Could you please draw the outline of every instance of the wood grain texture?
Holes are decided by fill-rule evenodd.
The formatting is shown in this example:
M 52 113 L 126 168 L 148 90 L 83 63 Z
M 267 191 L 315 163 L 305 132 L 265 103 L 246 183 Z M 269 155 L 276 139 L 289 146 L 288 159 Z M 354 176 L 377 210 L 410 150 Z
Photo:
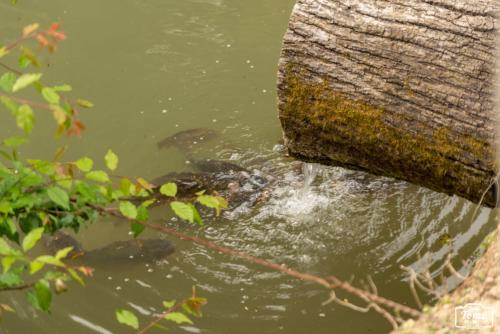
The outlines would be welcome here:
M 304 159 L 349 166 L 404 179 L 444 192 L 457 194 L 477 202 L 496 174 L 494 159 L 495 123 L 493 89 L 496 56 L 495 41 L 499 2 L 490 0 L 299 0 L 293 10 L 283 44 L 278 76 L 278 87 L 280 118 L 284 131 L 285 142 L 290 153 Z M 353 107 L 361 104 L 379 109 L 382 127 L 389 127 L 385 135 L 380 135 L 377 143 L 363 141 L 359 123 L 335 122 L 336 108 L 321 111 L 321 122 L 315 122 L 317 101 L 328 98 L 328 94 L 351 101 Z M 397 133 L 400 140 L 416 142 L 406 148 L 401 144 L 396 150 L 390 137 Z M 297 102 L 298 84 L 309 94 L 307 104 Z M 486 205 L 495 206 L 495 186 L 486 195 Z M 453 146 L 454 150 L 440 150 L 445 145 Z M 310 89 L 325 84 L 327 89 Z M 311 115 L 311 120 L 303 116 L 304 111 Z M 430 164 L 429 155 L 437 158 Z M 418 146 L 419 153 L 412 152 Z

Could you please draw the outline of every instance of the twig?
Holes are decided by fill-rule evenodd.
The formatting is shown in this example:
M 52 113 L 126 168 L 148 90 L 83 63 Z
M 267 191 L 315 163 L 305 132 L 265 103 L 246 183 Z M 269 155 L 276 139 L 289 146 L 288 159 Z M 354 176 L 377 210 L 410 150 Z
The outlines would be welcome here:
M 5 94 L 0 94 L 0 96 L 3 96 L 8 98 L 12 100 L 21 104 L 25 104 L 31 106 L 35 108 L 51 111 L 52 111 L 52 109 L 49 104 L 40 103 L 28 100 Z
M 289 276 L 305 281 L 317 284 L 331 290 L 336 288 L 340 288 L 357 296 L 363 296 L 375 303 L 384 305 L 413 317 L 418 317 L 422 314 L 420 311 L 354 287 L 348 283 L 340 280 L 334 276 L 331 276 L 326 279 L 310 274 L 297 271 L 276 263 L 249 255 L 240 251 L 226 247 L 218 245 L 202 238 L 190 236 L 182 233 L 174 229 L 158 225 L 145 222 L 135 221 L 140 224 L 150 229 L 158 231 L 162 233 L 177 237 L 182 240 L 186 240 L 191 242 L 219 252 L 228 255 L 234 256 L 254 264 L 283 273 Z M 104 208 L 96 205 L 88 204 L 89 206 L 103 213 L 109 214 L 118 218 L 127 219 L 115 208 Z
M 497 184 L 498 187 L 498 180 L 500 176 L 500 174 L 498 174 L 494 177 L 492 178 L 489 184 L 485 190 L 482 194 L 479 201 L 476 206 L 474 211 L 471 217 L 471 224 L 474 219 L 486 196 L 486 195 L 491 187 L 495 184 Z M 499 200 L 497 197 L 496 201 L 498 204 L 498 200 Z
M 415 288 L 415 285 L 416 275 L 411 275 L 410 278 L 410 289 L 419 309 L 422 309 L 423 307 L 423 306 L 417 292 Z
M 22 75 L 23 73 L 20 71 L 9 66 L 2 62 L 0 62 L 0 66 L 1 66 L 8 70 L 9 71 L 10 71 L 18 75 Z
M 373 294 L 378 295 L 378 290 L 370 274 L 369 276 L 368 274 L 367 279 L 369 284 L 371 288 Z
M 26 284 L 17 286 L 9 287 L 4 287 L 0 288 L 0 291 L 13 291 L 24 290 L 32 287 L 36 284 L 34 283 L 28 283 Z
M 386 310 L 381 307 L 377 304 L 369 301 L 366 297 L 362 296 L 361 297 L 361 298 L 368 302 L 370 302 L 369 307 L 371 306 L 374 310 L 380 314 L 385 317 L 392 326 L 394 330 L 397 329 L 398 325 L 398 324 L 394 317 Z
M 164 312 L 160 314 L 155 316 L 156 319 L 152 321 L 146 326 L 138 332 L 136 333 L 139 334 L 145 334 L 145 333 L 159 322 L 165 318 L 165 316 L 175 311 L 179 308 L 184 304 L 185 300 L 182 301 L 177 303 L 173 306 Z
M 453 266 L 451 262 L 450 256 L 449 258 L 448 256 L 446 266 L 450 272 L 450 273 L 454 275 L 462 281 L 466 279 L 466 278 L 457 271 L 456 270 Z

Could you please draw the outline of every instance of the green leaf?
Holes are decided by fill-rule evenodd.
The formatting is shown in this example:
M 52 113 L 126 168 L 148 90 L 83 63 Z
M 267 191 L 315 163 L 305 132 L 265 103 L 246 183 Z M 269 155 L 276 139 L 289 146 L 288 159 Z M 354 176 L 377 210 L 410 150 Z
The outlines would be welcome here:
M 116 170 L 119 160 L 117 155 L 110 149 L 109 149 L 104 157 L 107 168 L 111 170 L 112 171 Z
M 174 201 L 170 203 L 171 210 L 172 209 L 176 215 L 182 219 L 192 223 L 194 222 L 194 213 L 191 206 L 182 202 L 176 201 Z
M 22 284 L 23 282 L 22 277 L 21 279 L 20 273 L 17 272 L 16 273 L 14 269 L 10 271 L 2 274 L 0 274 L 0 288 L 3 287 L 9 287 L 18 286 Z
M 56 266 L 63 267 L 65 266 L 63 262 L 58 259 L 54 256 L 48 255 L 41 255 L 34 260 L 35 262 L 39 262 Z
M 97 182 L 106 183 L 111 182 L 107 173 L 103 171 L 92 171 L 90 172 L 89 172 L 85 175 L 87 179 L 92 180 Z
M 212 208 L 218 208 L 219 206 L 219 202 L 214 196 L 206 195 L 202 195 L 197 198 L 197 200 L 198 202 L 207 207 Z
M 116 317 L 116 318 L 119 323 L 129 326 L 135 329 L 139 329 L 139 322 L 137 316 L 133 313 L 127 310 L 123 309 L 119 309 L 115 311 Z
M 143 222 L 147 221 L 149 218 L 149 213 L 147 209 L 148 208 L 144 206 L 144 203 L 137 208 L 137 215 L 136 220 Z
M 37 58 L 35 54 L 28 48 L 23 46 L 22 48 L 21 46 L 21 51 L 22 53 L 19 59 L 19 64 L 21 68 L 25 68 L 30 64 L 31 64 L 36 67 L 40 67 L 40 63 Z
M 67 270 L 71 277 L 76 281 L 83 286 L 85 286 L 85 284 L 81 277 L 78 274 L 75 270 L 71 268 L 67 268 Z
M 221 209 L 229 207 L 227 202 L 223 197 L 217 196 L 204 195 L 200 195 L 197 199 L 198 202 L 207 207 L 215 209 L 218 216 L 220 213 Z
M 12 203 L 9 201 L 4 200 L 0 201 L 0 213 L 6 214 L 13 213 L 12 207 Z
M 2 238 L 0 238 L 0 255 L 7 255 L 12 253 L 12 249 L 6 241 Z
M 15 136 L 16 137 L 11 137 L 4 140 L 3 141 L 3 145 L 7 146 L 8 147 L 16 147 L 21 145 L 27 142 L 28 140 L 26 139 L 28 138 Z
M 18 259 L 14 256 L 6 256 L 0 261 L 2 262 L 3 270 L 4 273 L 7 273 L 10 269 L 12 265 Z
M 166 196 L 172 197 L 176 196 L 177 192 L 177 185 L 174 183 L 166 183 L 160 187 L 160 193 Z
M 73 249 L 73 248 L 74 247 L 71 246 L 58 250 L 55 256 L 56 259 L 59 260 L 66 258 L 68 255 Z
M 203 225 L 203 221 L 198 211 L 194 205 L 190 203 L 188 205 L 190 206 L 193 212 L 194 222 L 195 222 L 200 225 Z
M 132 185 L 131 181 L 127 178 L 122 178 L 120 181 L 120 189 L 122 192 L 124 196 L 129 196 L 130 194 L 131 187 Z
M 93 160 L 87 157 L 85 157 L 76 161 L 76 164 L 77 168 L 84 172 L 89 172 L 93 167 Z
M 22 75 L 18 78 L 13 86 L 12 91 L 16 92 L 28 86 L 33 83 L 38 81 L 42 76 L 42 74 L 40 73 L 34 73 L 36 74 L 30 73 L 32 74 L 24 74 Z
M 34 159 L 32 160 L 28 160 L 28 162 L 33 168 L 41 173 L 49 175 L 53 175 L 55 172 L 57 167 L 55 163 L 43 160 L 38 160 Z
M 18 62 L 20 68 L 24 68 L 23 69 L 29 66 L 31 62 L 29 58 L 25 55 L 20 55 Z
M 30 262 L 30 274 L 32 275 L 41 270 L 45 265 L 45 263 L 37 261 L 34 261 Z
M 138 236 L 144 231 L 145 227 L 144 225 L 137 223 L 131 223 L 131 230 L 133 233 L 134 238 Z
M 128 201 L 121 201 L 119 205 L 119 209 L 121 213 L 122 214 L 126 217 L 130 219 L 136 219 L 137 215 L 137 209 L 135 205 Z
M 162 302 L 163 306 L 167 309 L 169 309 L 175 306 L 176 302 L 175 300 L 170 300 L 172 301 L 164 301 Z
M 48 311 L 50 307 L 52 299 L 52 294 L 50 289 L 50 285 L 48 281 L 42 279 L 38 281 L 35 285 L 36 296 L 39 308 L 44 311 Z
M 33 248 L 43 235 L 44 230 L 43 226 L 39 228 L 33 229 L 33 230 L 29 232 L 23 240 L 22 245 L 22 247 L 25 252 Z
M 62 84 L 64 85 L 59 85 L 52 87 L 54 91 L 59 92 L 68 92 L 72 90 L 72 88 L 71 86 L 67 84 Z
M 10 72 L 5 72 L 0 78 L 0 88 L 6 92 L 11 92 L 13 87 L 16 80 L 16 76 L 14 73 Z
M 27 133 L 31 133 L 32 129 L 33 129 L 34 119 L 34 115 L 32 110 L 30 106 L 26 105 L 22 105 L 15 113 L 17 126 L 22 129 Z
M 164 318 L 167 320 L 175 322 L 177 324 L 182 324 L 186 323 L 189 324 L 193 324 L 193 322 L 184 314 L 180 312 L 174 312 L 166 314 Z
M 78 99 L 77 98 L 76 103 L 79 105 L 84 108 L 91 108 L 95 105 L 93 103 L 87 100 L 82 99 Z
M 69 197 L 67 193 L 67 192 L 60 188 L 55 186 L 47 189 L 47 194 L 50 199 L 55 203 L 61 207 L 67 210 L 69 210 Z
M 45 100 L 50 104 L 59 104 L 60 100 L 60 97 L 58 93 L 52 88 L 48 87 L 44 87 L 41 92 L 42 95 Z

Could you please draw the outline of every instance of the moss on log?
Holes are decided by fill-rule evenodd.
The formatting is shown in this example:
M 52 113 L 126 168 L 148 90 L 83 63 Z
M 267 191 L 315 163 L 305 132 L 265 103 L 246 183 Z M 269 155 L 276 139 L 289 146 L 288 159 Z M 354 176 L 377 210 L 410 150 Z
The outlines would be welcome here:
M 495 206 L 495 187 L 491 184 L 495 174 L 494 143 L 493 82 L 495 63 L 495 15 L 498 5 L 494 1 L 478 0 L 473 4 L 464 0 L 423 1 L 419 0 L 299 0 L 294 8 L 284 40 L 280 62 L 278 87 L 280 119 L 284 132 L 285 142 L 290 154 L 302 159 L 366 170 L 374 173 L 407 180 L 439 191 L 458 195 L 477 202 L 484 195 L 484 204 Z

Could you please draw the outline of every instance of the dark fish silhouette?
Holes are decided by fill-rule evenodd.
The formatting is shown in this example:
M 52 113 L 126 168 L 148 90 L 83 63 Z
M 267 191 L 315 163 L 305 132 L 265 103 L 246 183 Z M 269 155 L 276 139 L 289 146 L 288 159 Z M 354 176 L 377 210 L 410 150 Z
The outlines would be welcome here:
M 82 258 L 86 262 L 90 264 L 100 263 L 113 264 L 122 264 L 138 262 L 140 261 L 145 262 L 161 260 L 174 252 L 174 246 L 168 240 L 160 239 L 133 239 L 114 242 L 104 247 L 88 251 L 84 250 L 80 243 L 73 237 L 61 231 L 57 231 L 53 236 L 47 237 L 43 240 L 48 251 L 55 254 L 59 250 L 71 246 L 73 249 L 68 256 L 68 258 L 78 259 Z
M 158 142 L 158 148 L 162 149 L 172 147 L 177 147 L 182 149 L 187 148 L 197 143 L 213 139 L 217 136 L 217 131 L 205 128 L 195 128 L 181 131 L 174 134 Z

